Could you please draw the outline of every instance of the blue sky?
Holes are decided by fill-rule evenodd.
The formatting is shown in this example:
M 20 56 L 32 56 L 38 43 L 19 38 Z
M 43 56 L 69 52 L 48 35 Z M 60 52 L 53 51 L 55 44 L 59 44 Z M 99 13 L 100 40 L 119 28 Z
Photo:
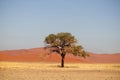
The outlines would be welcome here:
M 79 44 L 81 44 L 87 52 L 88 51 L 98 53 L 115 53 L 120 52 L 120 1 L 118 0 L 0 0 L 0 50 L 22 49 L 27 48 L 25 49 L 32 48 L 41 47 L 45 45 L 43 41 L 46 36 L 51 33 L 65 32 L 69 32 L 73 34 L 77 39 Z

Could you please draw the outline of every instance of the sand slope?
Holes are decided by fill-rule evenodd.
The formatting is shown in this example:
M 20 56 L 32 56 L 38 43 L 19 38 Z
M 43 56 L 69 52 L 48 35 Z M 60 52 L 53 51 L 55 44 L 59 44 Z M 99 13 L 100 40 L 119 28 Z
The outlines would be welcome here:
M 60 62 L 61 60 L 61 56 L 58 54 L 54 53 L 48 54 L 49 52 L 48 48 L 46 51 L 44 48 L 32 48 L 34 49 L 30 49 L 14 50 L 10 50 L 0 51 L 0 61 L 13 61 L 28 62 Z M 120 53 L 114 54 L 97 54 L 91 53 L 89 52 L 90 55 L 91 56 L 85 59 L 82 58 L 78 56 L 74 56 L 71 54 L 66 55 L 65 60 L 65 62 L 73 62 L 88 63 L 120 63 Z

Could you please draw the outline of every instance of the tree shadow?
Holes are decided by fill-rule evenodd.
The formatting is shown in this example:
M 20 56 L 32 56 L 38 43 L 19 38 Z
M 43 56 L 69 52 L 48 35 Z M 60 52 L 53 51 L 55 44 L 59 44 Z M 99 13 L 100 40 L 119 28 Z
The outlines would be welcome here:
M 79 66 L 70 66 L 66 65 L 63 67 L 60 66 L 62 65 L 51 65 L 48 67 L 55 68 L 79 68 Z
M 67 66 L 61 67 L 61 65 L 57 65 L 58 68 L 80 68 L 77 66 Z

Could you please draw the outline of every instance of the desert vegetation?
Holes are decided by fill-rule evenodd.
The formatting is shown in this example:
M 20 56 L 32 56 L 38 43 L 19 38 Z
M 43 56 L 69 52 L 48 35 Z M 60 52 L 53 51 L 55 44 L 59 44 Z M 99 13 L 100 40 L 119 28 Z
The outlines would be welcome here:
M 63 68 L 61 68 L 59 63 L 44 63 L 40 62 L 39 64 L 39 62 L 35 63 L 29 62 L 30 63 L 26 62 L 2 62 L 1 60 L 0 65 L 0 79 L 3 80 L 119 80 L 120 78 L 120 64 L 88 64 L 72 63 L 66 63 L 65 67 Z
M 64 67 L 64 61 L 66 54 L 70 54 L 70 53 L 76 56 L 80 56 L 86 58 L 84 57 L 90 56 L 82 49 L 84 48 L 80 45 L 75 44 L 77 43 L 77 39 L 70 33 L 66 32 L 60 32 L 62 33 L 53 34 L 49 34 L 45 39 L 45 43 L 49 45 L 45 48 L 50 48 L 51 52 L 55 52 L 61 55 L 61 67 Z

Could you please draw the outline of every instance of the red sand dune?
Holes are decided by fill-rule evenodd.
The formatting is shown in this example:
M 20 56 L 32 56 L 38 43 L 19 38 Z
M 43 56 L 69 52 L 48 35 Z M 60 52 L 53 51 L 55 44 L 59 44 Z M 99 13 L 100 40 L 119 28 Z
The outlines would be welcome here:
M 100 54 L 90 53 L 90 57 L 89 57 L 86 59 L 94 63 L 120 63 L 120 53 L 108 54 Z
M 34 48 L 32 49 L 28 49 L 16 50 L 12 50 L 0 51 L 0 61 L 11 61 L 26 62 L 60 62 L 61 60 L 61 56 L 59 54 L 53 53 L 49 54 L 48 55 L 49 51 L 47 48 L 46 50 L 43 48 Z M 120 53 L 116 54 L 94 54 L 89 52 L 90 55 L 91 56 L 85 59 L 78 56 L 74 56 L 71 54 L 66 55 L 65 60 L 65 62 L 73 62 L 88 63 L 120 63 Z

